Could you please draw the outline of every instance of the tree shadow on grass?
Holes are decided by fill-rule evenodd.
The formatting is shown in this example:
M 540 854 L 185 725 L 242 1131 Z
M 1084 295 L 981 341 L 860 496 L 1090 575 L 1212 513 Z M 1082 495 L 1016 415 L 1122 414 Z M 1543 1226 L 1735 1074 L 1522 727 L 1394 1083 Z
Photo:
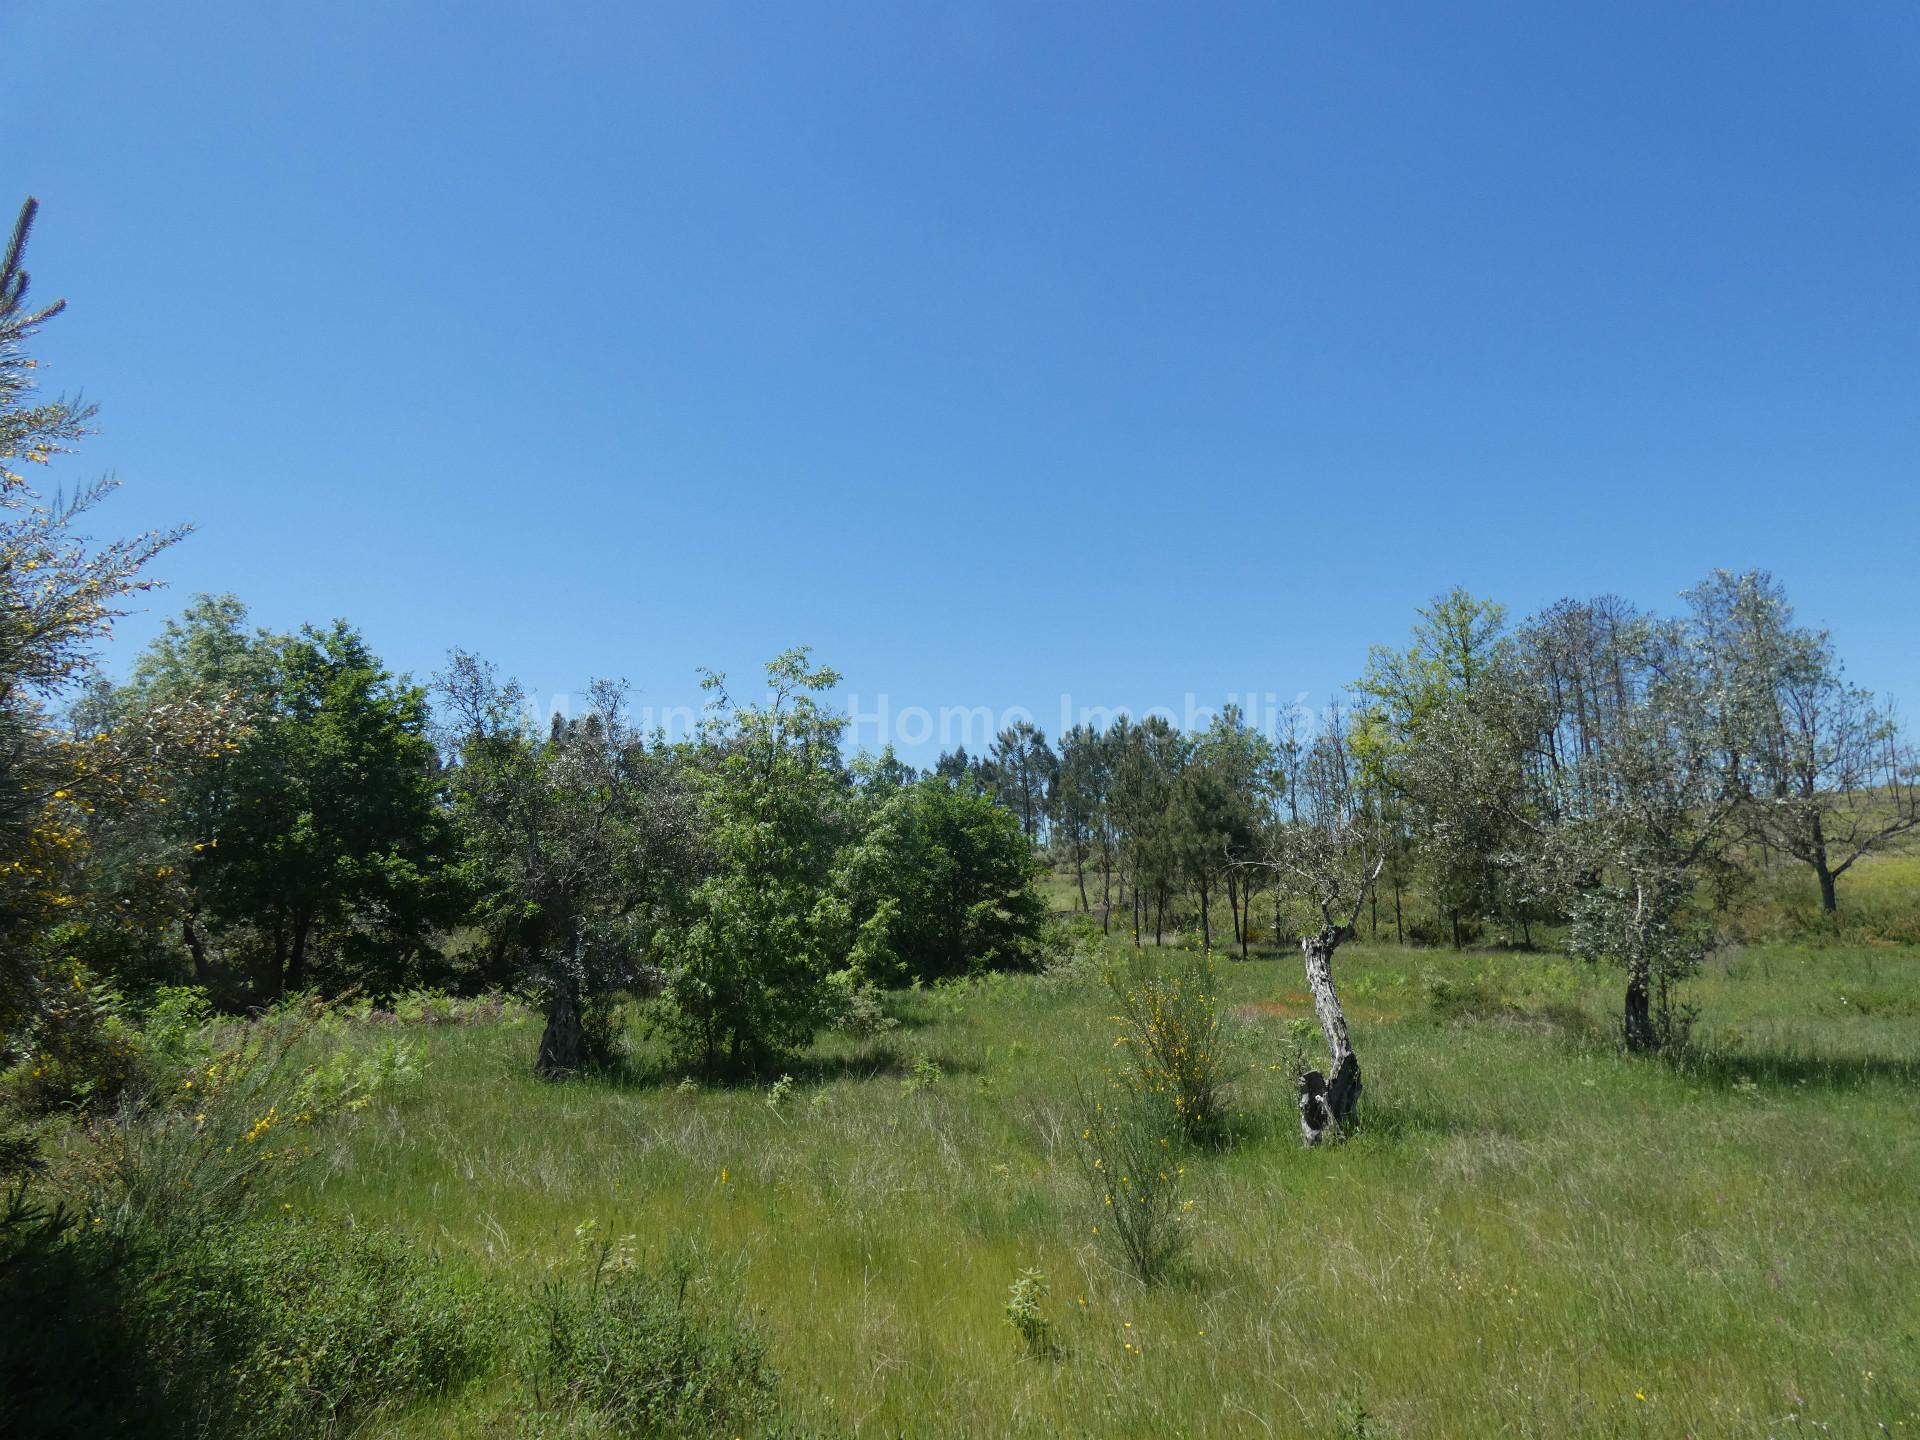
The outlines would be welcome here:
M 856 1049 L 826 1053 L 812 1052 L 765 1062 L 751 1069 L 733 1072 L 707 1073 L 658 1055 L 632 1056 L 601 1070 L 584 1073 L 579 1080 L 627 1090 L 673 1089 L 690 1080 L 702 1091 L 759 1090 L 786 1077 L 801 1085 L 818 1085 L 840 1080 L 855 1081 L 913 1077 L 925 1062 L 937 1067 L 942 1076 L 977 1074 L 980 1068 L 977 1061 L 940 1052 L 912 1050 L 885 1038 L 870 1040 Z
M 1730 1046 L 1700 1045 L 1675 1062 L 1675 1067 L 1687 1077 L 1726 1091 L 1819 1089 L 1829 1091 L 1853 1090 L 1880 1083 L 1908 1086 L 1920 1085 L 1920 1061 L 1877 1056 L 1827 1056 L 1787 1049 L 1748 1049 Z

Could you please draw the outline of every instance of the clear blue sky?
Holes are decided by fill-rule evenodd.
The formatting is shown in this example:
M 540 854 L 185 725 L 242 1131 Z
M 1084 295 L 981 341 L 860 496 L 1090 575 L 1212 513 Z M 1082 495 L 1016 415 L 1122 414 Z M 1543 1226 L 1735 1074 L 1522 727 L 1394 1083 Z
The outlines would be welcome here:
M 9 80 L 4 192 L 42 197 L 36 288 L 73 302 L 40 345 L 51 381 L 103 405 L 83 466 L 120 475 L 115 526 L 191 520 L 199 532 L 163 562 L 169 608 L 198 590 L 235 591 L 270 625 L 348 616 L 394 666 L 425 675 L 454 643 L 482 651 L 545 695 L 617 673 L 657 706 L 691 700 L 699 663 L 746 677 L 783 645 L 809 641 L 867 704 L 1029 706 L 1051 732 L 1060 701 L 1143 706 L 1256 691 L 1323 693 L 1357 674 L 1369 642 L 1402 638 L 1416 604 L 1458 582 L 1526 613 L 1559 596 L 1611 590 L 1656 607 L 1714 566 L 1772 568 L 1812 620 L 1832 626 L 1856 678 L 1920 705 L 1920 9 L 1911 5 L 907 4 L 11 3 L 0 16 Z M 127 625 L 115 664 L 157 619 Z

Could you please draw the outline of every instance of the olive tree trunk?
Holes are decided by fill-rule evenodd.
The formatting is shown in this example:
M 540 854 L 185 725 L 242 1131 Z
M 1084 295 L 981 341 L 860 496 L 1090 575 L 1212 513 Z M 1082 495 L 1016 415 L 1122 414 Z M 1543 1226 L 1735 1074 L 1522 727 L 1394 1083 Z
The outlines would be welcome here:
M 541 1039 L 535 1073 L 544 1078 L 557 1078 L 578 1072 L 585 1067 L 587 1057 L 584 1032 L 580 1021 L 577 988 L 571 975 L 556 976 L 551 988 L 546 1025 Z
M 1332 980 L 1331 967 L 1336 948 L 1354 934 L 1353 927 L 1328 924 L 1302 939 L 1306 973 L 1317 1017 L 1329 1048 L 1329 1072 L 1310 1071 L 1301 1079 L 1299 1101 L 1303 1144 L 1316 1145 L 1331 1132 L 1337 1139 L 1351 1127 L 1362 1089 L 1359 1063 L 1352 1047 L 1344 1014 Z

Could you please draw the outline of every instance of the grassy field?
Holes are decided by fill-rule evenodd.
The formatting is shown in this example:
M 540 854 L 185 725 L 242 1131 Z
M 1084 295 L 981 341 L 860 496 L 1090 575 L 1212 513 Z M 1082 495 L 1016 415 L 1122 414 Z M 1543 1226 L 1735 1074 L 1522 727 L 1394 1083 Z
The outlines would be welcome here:
M 1367 1079 L 1366 1129 L 1346 1145 L 1304 1152 L 1278 1054 L 1289 1019 L 1309 1013 L 1295 958 L 1273 954 L 1219 966 L 1243 1055 L 1233 1144 L 1186 1159 L 1194 1243 L 1174 1280 L 1147 1290 L 1116 1269 L 1090 1230 L 1098 1217 L 1074 1159 L 1081 1090 L 1102 1085 L 1116 1054 L 1095 954 L 1066 976 L 1010 977 L 901 999 L 899 1029 L 877 1042 L 830 1038 L 792 1068 L 792 1093 L 683 1086 L 639 1054 L 640 1079 L 547 1085 L 530 1077 L 535 1021 L 421 1030 L 425 1079 L 344 1132 L 288 1200 L 301 1210 L 397 1230 L 492 1275 L 525 1283 L 577 1262 L 577 1226 L 626 1237 L 645 1261 L 690 1255 L 711 1286 L 754 1313 L 770 1343 L 792 1428 L 861 1435 L 1634 1436 L 1920 1434 L 1920 950 L 1769 945 L 1721 954 L 1692 987 L 1703 1054 L 1687 1067 L 1623 1058 L 1611 1042 L 1618 978 L 1548 957 L 1354 947 L 1338 966 Z M 436 1436 L 527 1433 L 505 1380 L 377 1424 L 377 1433 Z M 1025 1358 L 1002 1316 L 1009 1283 L 1028 1266 L 1048 1276 L 1057 1356 Z

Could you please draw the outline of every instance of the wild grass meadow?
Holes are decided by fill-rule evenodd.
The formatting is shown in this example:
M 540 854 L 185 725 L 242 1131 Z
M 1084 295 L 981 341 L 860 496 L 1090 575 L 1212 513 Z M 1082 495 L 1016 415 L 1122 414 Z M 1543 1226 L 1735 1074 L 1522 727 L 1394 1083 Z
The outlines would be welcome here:
M 401 1234 L 493 1286 L 528 1286 L 581 1263 L 582 1236 L 610 1237 L 650 1269 L 690 1260 L 702 1286 L 764 1336 L 787 1430 L 851 1435 L 1600 1436 L 1900 1435 L 1920 1427 L 1920 1126 L 1920 952 L 1911 947 L 1763 943 L 1717 952 L 1687 993 L 1700 1010 L 1692 1056 L 1675 1064 L 1625 1056 L 1616 1043 L 1617 977 L 1540 954 L 1456 953 L 1364 945 L 1342 953 L 1341 981 L 1366 1066 L 1365 1126 L 1345 1146 L 1302 1150 L 1280 1055 L 1290 1026 L 1311 1014 L 1293 953 L 1219 965 L 1237 1061 L 1228 1141 L 1184 1157 L 1190 1248 L 1167 1283 L 1146 1288 L 1124 1273 L 1091 1231 L 1101 1217 L 1074 1159 L 1080 1092 L 1114 1067 L 1112 1010 L 1095 941 L 1063 971 L 959 983 L 900 997 L 897 1028 L 874 1040 L 828 1037 L 792 1065 L 790 1086 L 688 1087 L 638 1037 L 623 1079 L 546 1083 L 527 1073 L 534 1020 L 419 1028 L 423 1078 L 345 1127 L 286 1191 L 298 1211 Z M 444 1437 L 522 1433 L 524 1390 L 504 1373 L 371 1423 L 366 1433 Z M 1027 1269 L 1046 1277 L 1051 1354 L 1030 1355 L 1005 1319 L 1009 1286 Z

